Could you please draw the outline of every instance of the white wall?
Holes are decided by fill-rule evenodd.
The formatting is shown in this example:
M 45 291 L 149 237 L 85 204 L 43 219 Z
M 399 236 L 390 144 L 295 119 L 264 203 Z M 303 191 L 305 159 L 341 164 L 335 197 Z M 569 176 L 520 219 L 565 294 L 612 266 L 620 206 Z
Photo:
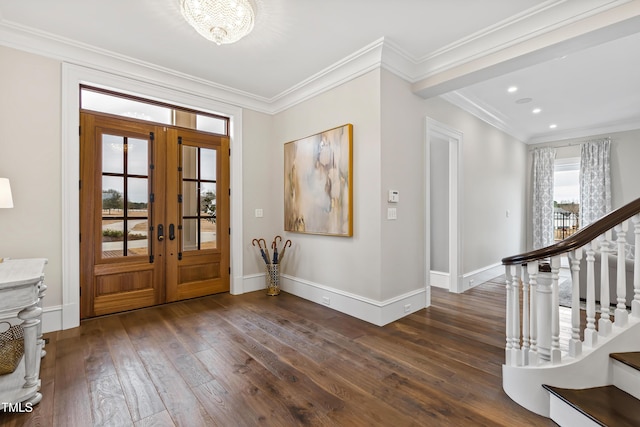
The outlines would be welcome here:
M 45 306 L 58 306 L 62 303 L 61 218 L 61 79 L 60 62 L 0 46 L 0 157 L 0 177 L 8 177 L 11 181 L 14 204 L 14 209 L 0 209 L 0 257 L 21 258 L 39 257 L 49 259 L 45 272 L 48 289 Z
M 525 246 L 525 229 L 524 217 L 525 213 L 526 163 L 526 148 L 525 144 L 440 98 L 425 100 L 425 114 L 430 117 L 463 133 L 463 155 L 462 166 L 463 180 L 461 201 L 462 207 L 462 257 L 463 273 L 468 273 L 499 263 L 502 258 L 522 252 Z M 508 209 L 509 217 L 505 214 Z
M 281 234 L 282 224 L 278 202 L 282 197 L 283 190 L 277 178 L 281 170 L 279 166 L 280 151 L 274 149 L 273 134 L 273 121 L 272 116 L 245 109 L 243 113 L 243 153 L 231 153 L 243 156 L 243 189 L 233 189 L 232 197 L 242 197 L 245 201 L 243 213 L 244 255 L 243 260 L 244 264 L 243 269 L 244 275 L 249 276 L 264 273 L 265 265 L 256 248 L 250 242 L 255 238 L 263 238 L 270 244 L 275 235 Z M 258 219 L 255 215 L 255 209 L 263 209 L 263 217 Z M 263 285 L 265 280 L 256 279 Z
M 380 208 L 381 204 L 380 175 L 381 164 L 380 149 L 380 70 L 375 70 L 273 116 L 273 148 L 279 159 L 273 165 L 272 172 L 276 177 L 276 188 L 270 209 L 273 209 L 277 218 L 284 218 L 283 182 L 283 144 L 349 123 L 353 124 L 353 237 L 337 237 L 283 232 L 284 224 L 279 225 L 284 238 L 293 240 L 293 247 L 287 250 L 287 258 L 282 266 L 282 273 L 336 290 L 377 301 L 381 300 L 380 283 Z

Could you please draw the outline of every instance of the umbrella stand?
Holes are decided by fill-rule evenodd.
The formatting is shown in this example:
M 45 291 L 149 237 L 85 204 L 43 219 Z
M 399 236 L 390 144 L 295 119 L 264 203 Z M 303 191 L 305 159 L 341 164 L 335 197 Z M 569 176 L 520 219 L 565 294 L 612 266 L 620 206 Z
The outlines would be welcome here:
M 279 295 L 280 291 L 279 282 L 280 277 L 279 272 L 279 264 L 270 264 L 266 266 L 267 296 L 274 296 Z

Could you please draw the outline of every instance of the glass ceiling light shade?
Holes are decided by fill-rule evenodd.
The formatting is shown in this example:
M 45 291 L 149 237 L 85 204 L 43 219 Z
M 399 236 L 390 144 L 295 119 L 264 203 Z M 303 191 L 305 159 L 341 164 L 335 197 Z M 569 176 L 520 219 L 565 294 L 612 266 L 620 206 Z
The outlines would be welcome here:
M 248 0 L 181 0 L 181 12 L 188 23 L 195 28 L 197 32 L 207 39 L 212 41 L 219 45 L 232 43 L 238 41 L 252 31 L 254 24 L 254 11 Z
M 10 183 L 8 178 L 0 178 L 0 208 L 12 208 L 14 207 L 13 203 L 11 190 Z

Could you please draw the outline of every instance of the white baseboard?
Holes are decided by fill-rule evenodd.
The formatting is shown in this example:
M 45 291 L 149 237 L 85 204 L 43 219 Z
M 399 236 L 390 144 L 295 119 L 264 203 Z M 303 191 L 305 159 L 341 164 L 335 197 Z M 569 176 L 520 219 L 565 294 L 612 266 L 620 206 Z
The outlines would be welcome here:
M 442 288 L 446 289 L 450 289 L 450 273 L 431 270 L 430 273 L 430 285 L 434 287 Z
M 287 275 L 281 275 L 280 287 L 284 291 L 308 300 L 331 308 L 338 311 L 379 326 L 383 326 L 426 307 L 426 291 L 424 287 L 382 302 L 373 300 L 322 285 L 306 280 Z
M 256 274 L 243 276 L 243 293 L 252 292 L 262 290 L 266 290 L 267 287 L 266 282 L 266 277 L 265 273 L 260 273 Z
M 497 264 L 490 265 L 465 274 L 463 276 L 463 291 L 465 291 L 501 275 L 505 273 L 505 267 L 500 263 L 495 263 Z

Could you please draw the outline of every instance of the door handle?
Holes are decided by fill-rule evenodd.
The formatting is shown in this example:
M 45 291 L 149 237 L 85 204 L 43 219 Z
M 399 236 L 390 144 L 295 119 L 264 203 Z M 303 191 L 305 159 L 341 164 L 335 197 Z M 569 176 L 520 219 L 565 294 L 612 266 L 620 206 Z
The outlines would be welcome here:
M 174 224 L 170 224 L 169 227 L 169 240 L 174 240 L 175 238 L 175 229 Z
M 159 224 L 158 227 L 158 237 L 157 235 L 158 241 L 163 241 L 164 239 L 164 228 L 162 224 Z

